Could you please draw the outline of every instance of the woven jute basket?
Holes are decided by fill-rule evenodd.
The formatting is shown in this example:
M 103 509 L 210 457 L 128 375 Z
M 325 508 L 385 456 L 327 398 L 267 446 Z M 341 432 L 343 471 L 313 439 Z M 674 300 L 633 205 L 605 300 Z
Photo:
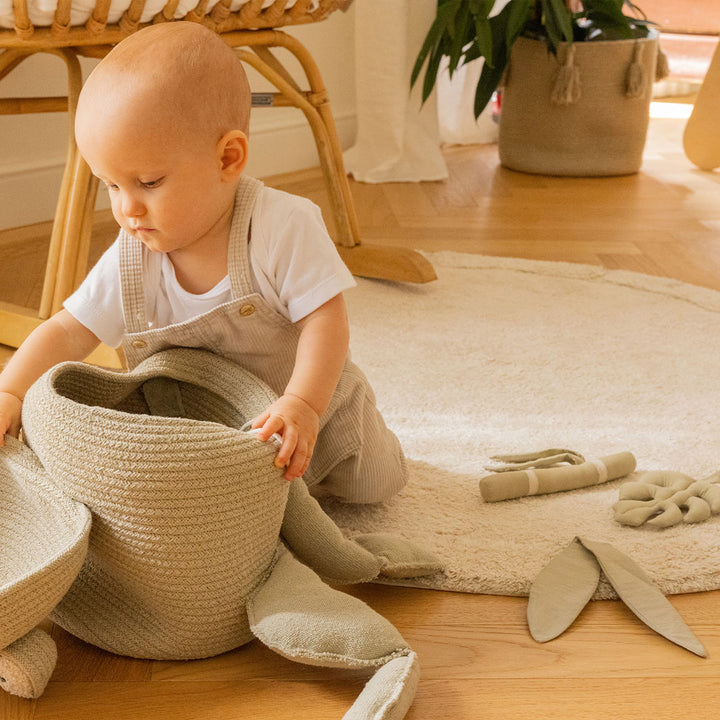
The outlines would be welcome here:
M 502 104 L 499 134 L 499 153 L 501 164 L 507 168 L 529 173 L 568 176 L 602 176 L 630 174 L 639 171 L 648 128 L 652 86 L 657 74 L 658 34 L 654 33 L 648 38 L 627 40 L 578 42 L 560 45 L 557 55 L 553 55 L 542 42 L 522 37 L 514 43 L 502 91 Z
M 47 475 L 33 453 L 19 441 L 6 436 L 3 451 L 0 455 L 0 586 L 0 649 L 14 642 L 43 620 L 64 595 L 78 574 L 86 555 L 90 528 L 90 513 L 83 505 L 66 497 Z
M 275 464 L 276 444 L 262 442 L 242 427 L 276 398 L 270 388 L 234 363 L 200 350 L 172 349 L 153 356 L 128 373 L 106 370 L 81 363 L 62 363 L 45 374 L 28 392 L 23 409 L 24 436 L 47 472 L 67 496 L 88 506 L 93 516 L 87 561 L 51 617 L 74 635 L 112 652 L 138 657 L 177 659 L 208 657 L 235 648 L 252 638 L 244 608 L 247 597 L 266 578 L 276 563 L 280 528 L 289 488 Z

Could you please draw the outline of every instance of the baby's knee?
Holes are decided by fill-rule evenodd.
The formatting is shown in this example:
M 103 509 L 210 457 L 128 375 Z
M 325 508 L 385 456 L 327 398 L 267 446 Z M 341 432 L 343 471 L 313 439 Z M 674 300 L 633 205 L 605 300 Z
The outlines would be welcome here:
M 367 457 L 361 453 L 345 459 L 337 464 L 317 488 L 320 493 L 332 495 L 345 502 L 351 503 L 366 504 L 385 502 L 395 496 L 408 482 L 408 473 L 407 462 L 398 444 L 392 453 L 377 454 Z

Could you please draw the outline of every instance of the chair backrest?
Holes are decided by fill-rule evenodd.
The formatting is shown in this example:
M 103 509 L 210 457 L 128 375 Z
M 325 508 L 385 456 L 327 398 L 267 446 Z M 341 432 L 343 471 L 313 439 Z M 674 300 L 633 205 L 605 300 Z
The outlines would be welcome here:
M 265 0 L 246 0 L 239 9 L 232 11 L 233 0 L 220 0 L 209 9 L 209 0 L 201 0 L 187 12 L 182 9 L 181 0 L 163 0 L 161 4 L 152 0 L 130 0 L 117 22 L 108 22 L 112 0 L 96 0 L 89 18 L 83 25 L 72 25 L 71 18 L 74 0 L 59 0 L 50 27 L 38 27 L 31 19 L 27 0 L 13 0 L 14 30 L 0 30 L 0 46 L 19 46 L 25 41 L 41 42 L 45 46 L 116 44 L 123 37 L 134 32 L 145 24 L 180 20 L 200 22 L 219 33 L 247 29 L 263 29 L 316 22 L 324 19 L 338 8 L 346 9 L 353 0 L 297 0 L 292 4 L 287 0 L 276 0 L 264 8 Z M 14 35 L 14 41 L 10 40 L 9 35 Z

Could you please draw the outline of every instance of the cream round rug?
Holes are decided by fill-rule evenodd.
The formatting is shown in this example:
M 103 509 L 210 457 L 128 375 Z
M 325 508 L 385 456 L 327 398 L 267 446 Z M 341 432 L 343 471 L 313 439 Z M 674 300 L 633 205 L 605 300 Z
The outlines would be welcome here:
M 649 470 L 678 470 L 700 480 L 720 468 L 720 293 L 670 280 L 591 266 L 499 258 L 439 252 L 430 256 L 439 280 L 423 287 L 363 280 L 347 296 L 352 328 L 351 354 L 369 377 L 388 425 L 400 437 L 410 464 L 411 480 L 401 494 L 385 505 L 360 507 L 325 500 L 324 507 L 347 533 L 382 530 L 396 533 L 434 550 L 446 564 L 446 572 L 415 584 L 440 589 L 490 594 L 525 595 L 539 570 L 577 535 L 612 544 L 637 562 L 666 594 L 720 588 L 720 516 L 698 524 L 659 529 L 623 527 L 614 521 L 612 510 L 622 479 L 589 489 L 485 504 L 477 486 L 492 455 L 565 447 L 594 458 L 629 449 L 636 456 L 639 473 Z M 596 597 L 614 597 L 610 586 L 601 583 Z

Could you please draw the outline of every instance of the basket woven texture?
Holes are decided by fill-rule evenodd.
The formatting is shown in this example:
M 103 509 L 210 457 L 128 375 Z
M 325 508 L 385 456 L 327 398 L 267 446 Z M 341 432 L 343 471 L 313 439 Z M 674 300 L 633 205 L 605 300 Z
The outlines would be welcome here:
M 0 0 L 0 28 L 12 29 L 19 38 L 26 40 L 32 38 L 36 29 L 50 27 L 54 38 L 60 43 L 72 27 L 87 30 L 89 40 L 101 41 L 106 28 L 117 26 L 126 34 L 130 34 L 146 23 L 179 20 L 202 22 L 218 32 L 241 29 L 255 29 L 270 28 L 321 21 L 337 9 L 346 9 L 352 0 L 199 0 L 86 0 Z
M 273 463 L 276 447 L 240 429 L 276 397 L 270 388 L 235 364 L 206 352 L 189 349 L 172 349 L 153 356 L 127 374 L 78 363 L 63 363 L 45 374 L 29 391 L 24 405 L 23 424 L 27 442 L 63 492 L 92 510 L 93 522 L 87 559 L 78 577 L 51 617 L 76 636 L 113 652 L 130 656 L 170 659 L 198 658 L 222 653 L 252 638 L 244 608 L 247 597 L 267 576 L 276 562 L 278 539 L 289 488 Z M 151 415 L 148 401 L 153 395 L 169 414 L 177 411 L 178 417 Z
M 65 496 L 49 479 L 33 453 L 20 442 L 11 437 L 6 437 L 4 450 L 0 457 L 0 573 L 0 648 L 4 648 L 25 634 L 41 621 L 61 599 L 79 572 L 87 550 L 90 525 L 90 513 L 84 506 Z
M 571 48 L 562 43 L 556 58 L 540 41 L 521 38 L 514 44 L 503 93 L 499 137 L 499 152 L 501 163 L 508 168 L 525 172 L 565 176 L 603 176 L 635 173 L 640 168 L 648 127 L 652 85 L 656 77 L 657 35 L 642 39 L 574 43 Z M 565 80 L 565 93 L 558 93 L 558 84 Z

